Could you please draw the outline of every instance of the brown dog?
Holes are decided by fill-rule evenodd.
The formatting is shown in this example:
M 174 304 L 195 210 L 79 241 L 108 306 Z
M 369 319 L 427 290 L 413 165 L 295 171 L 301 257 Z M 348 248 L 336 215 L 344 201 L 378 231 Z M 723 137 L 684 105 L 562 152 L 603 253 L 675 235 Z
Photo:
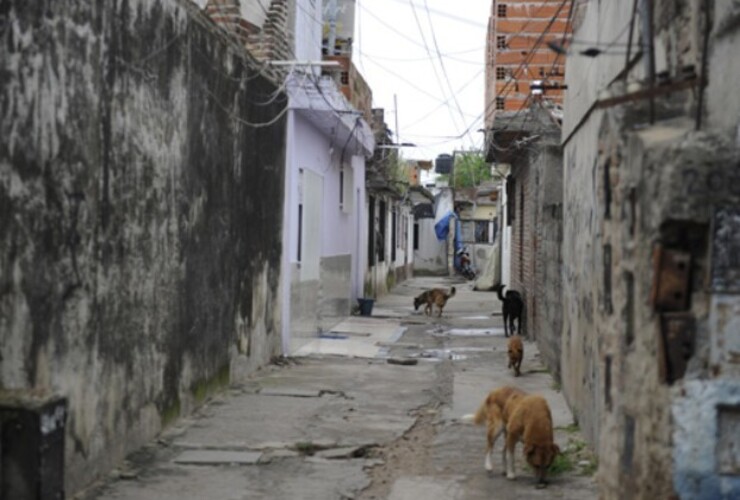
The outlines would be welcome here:
M 547 470 L 560 450 L 553 440 L 552 418 L 546 401 L 540 396 L 527 394 L 517 388 L 505 386 L 491 392 L 473 417 L 473 422 L 479 425 L 486 423 L 487 429 L 487 448 L 485 460 L 485 470 L 492 470 L 492 454 L 495 442 L 502 433 L 506 433 L 506 445 L 503 451 L 503 461 L 508 479 L 515 479 L 514 451 L 517 442 L 521 440 L 524 444 L 524 454 L 527 461 L 534 469 L 538 480 L 538 488 L 547 484 L 545 478 Z
M 520 336 L 517 335 L 510 338 L 508 342 L 508 351 L 509 363 L 508 368 L 513 368 L 516 376 L 520 376 L 520 367 L 522 362 L 524 349 L 522 340 Z
M 414 299 L 414 307 L 416 311 L 421 304 L 425 304 L 425 314 L 430 315 L 435 304 L 438 308 L 438 317 L 440 317 L 448 299 L 455 295 L 456 292 L 455 287 L 451 287 L 449 294 L 445 290 L 438 288 L 431 289 L 424 292 Z

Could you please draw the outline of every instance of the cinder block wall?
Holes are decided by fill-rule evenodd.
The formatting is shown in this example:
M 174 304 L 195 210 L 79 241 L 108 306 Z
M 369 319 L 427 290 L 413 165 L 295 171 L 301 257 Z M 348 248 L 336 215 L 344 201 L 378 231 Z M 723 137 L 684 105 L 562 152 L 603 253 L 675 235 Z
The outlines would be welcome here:
M 269 361 L 280 349 L 279 298 L 285 126 L 281 115 L 284 98 L 269 105 L 256 105 L 276 91 L 277 86 L 258 74 L 244 50 L 186 0 L 91 2 L 67 0 L 9 0 L 3 3 L 4 21 L 0 25 L 0 184 L 0 388 L 58 393 L 69 398 L 66 447 L 66 489 L 69 495 L 103 473 L 181 414 L 185 414 L 217 388 Z M 272 120 L 275 125 L 259 128 L 248 125 Z

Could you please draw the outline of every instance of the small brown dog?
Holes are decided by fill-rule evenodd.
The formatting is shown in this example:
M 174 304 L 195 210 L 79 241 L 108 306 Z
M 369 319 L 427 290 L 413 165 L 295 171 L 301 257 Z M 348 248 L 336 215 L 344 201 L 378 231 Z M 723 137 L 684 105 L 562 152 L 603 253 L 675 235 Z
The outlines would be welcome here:
M 432 309 L 435 304 L 438 308 L 438 317 L 440 317 L 443 309 L 446 304 L 447 300 L 455 295 L 456 291 L 455 287 L 451 287 L 449 294 L 445 290 L 438 288 L 431 289 L 424 292 L 414 299 L 414 307 L 417 311 L 421 304 L 425 304 L 425 314 L 428 315 L 432 314 Z
M 503 460 L 507 478 L 516 479 L 515 471 L 514 454 L 516 443 L 521 440 L 524 444 L 524 454 L 528 464 L 534 468 L 538 481 L 537 488 L 546 486 L 546 473 L 556 456 L 560 451 L 553 439 L 552 417 L 546 401 L 540 396 L 527 394 L 516 388 L 507 386 L 491 391 L 472 419 L 478 425 L 485 423 L 487 427 L 487 448 L 485 462 L 485 470 L 492 470 L 492 451 L 498 436 L 505 432 L 506 443 L 503 453 Z
M 510 338 L 508 342 L 508 351 L 509 363 L 508 368 L 513 368 L 515 372 L 515 376 L 520 376 L 520 367 L 522 362 L 524 349 L 522 340 L 520 336 L 517 335 Z

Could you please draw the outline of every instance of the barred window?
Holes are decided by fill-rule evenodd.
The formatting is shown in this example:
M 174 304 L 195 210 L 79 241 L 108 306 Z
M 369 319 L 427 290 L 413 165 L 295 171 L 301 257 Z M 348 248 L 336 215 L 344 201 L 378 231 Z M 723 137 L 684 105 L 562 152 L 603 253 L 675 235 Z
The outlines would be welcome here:
M 496 45 L 498 49 L 503 49 L 507 47 L 506 42 L 506 37 L 502 35 L 498 35 L 496 38 Z
M 504 106 L 505 102 L 503 97 L 496 97 L 496 110 L 504 110 Z
M 507 5 L 505 4 L 499 4 L 497 8 L 498 17 L 507 17 Z
M 497 67 L 496 70 L 496 79 L 499 80 L 504 80 L 506 76 L 506 72 L 505 68 L 501 67 Z

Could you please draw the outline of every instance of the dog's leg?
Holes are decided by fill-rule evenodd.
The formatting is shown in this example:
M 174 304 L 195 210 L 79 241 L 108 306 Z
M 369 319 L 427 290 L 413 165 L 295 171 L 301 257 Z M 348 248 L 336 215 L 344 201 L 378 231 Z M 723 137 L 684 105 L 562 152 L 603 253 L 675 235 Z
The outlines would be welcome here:
M 484 466 L 487 471 L 492 471 L 493 469 L 492 463 L 493 451 L 495 443 L 499 436 L 503 433 L 504 429 L 503 422 L 499 421 L 491 425 L 488 430 L 487 441 L 487 449 Z
M 506 460 L 506 478 L 512 480 L 516 478 L 515 467 L 515 450 L 517 439 L 516 435 L 513 433 L 507 433 L 506 444 L 505 448 Z
M 505 333 L 505 337 L 509 337 L 507 324 L 508 320 L 508 316 L 506 312 L 504 310 L 503 315 L 503 320 Z
M 502 462 L 504 467 L 503 470 L 503 475 L 507 474 L 508 467 L 507 462 L 507 456 L 506 437 L 506 433 L 504 428 L 504 445 L 502 448 Z

